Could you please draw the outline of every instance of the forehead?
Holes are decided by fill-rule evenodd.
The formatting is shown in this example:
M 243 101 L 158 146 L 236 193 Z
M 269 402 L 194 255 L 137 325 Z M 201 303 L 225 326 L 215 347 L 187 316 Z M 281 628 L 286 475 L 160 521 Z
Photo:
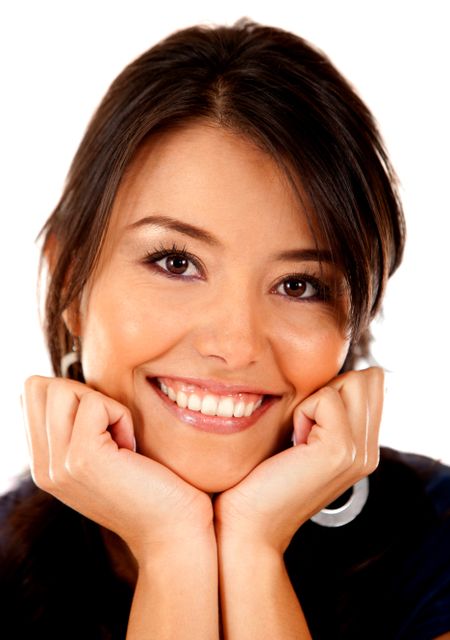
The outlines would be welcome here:
M 114 202 L 110 226 L 112 231 L 120 232 L 141 217 L 153 213 L 172 215 L 187 222 L 199 223 L 203 221 L 206 226 L 228 228 L 233 226 L 241 231 L 258 228 L 271 229 L 271 234 L 288 236 L 293 233 L 311 236 L 308 220 L 303 206 L 284 173 L 272 157 L 246 138 L 216 125 L 200 122 L 173 129 L 154 135 L 139 148 L 123 177 Z

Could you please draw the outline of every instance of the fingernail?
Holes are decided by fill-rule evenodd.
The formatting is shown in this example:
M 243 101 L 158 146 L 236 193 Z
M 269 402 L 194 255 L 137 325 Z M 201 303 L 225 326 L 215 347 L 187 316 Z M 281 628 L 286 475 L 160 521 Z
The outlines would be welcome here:
M 295 434 L 295 430 L 293 430 L 291 440 L 293 444 L 293 446 L 296 446 L 297 444 L 296 436 Z
M 133 451 L 136 452 L 137 450 L 137 446 L 136 439 L 133 435 Z

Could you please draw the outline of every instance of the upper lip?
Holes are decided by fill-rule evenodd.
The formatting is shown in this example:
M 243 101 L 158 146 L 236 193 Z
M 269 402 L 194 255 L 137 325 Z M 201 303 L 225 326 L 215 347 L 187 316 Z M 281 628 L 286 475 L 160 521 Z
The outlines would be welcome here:
M 236 384 L 227 384 L 217 380 L 211 379 L 186 377 L 166 375 L 162 375 L 160 376 L 154 376 L 154 378 L 158 378 L 171 379 L 198 386 L 217 394 L 231 394 L 246 393 L 260 395 L 268 395 L 277 396 L 281 395 L 267 390 L 260 387 L 256 387 L 242 383 Z

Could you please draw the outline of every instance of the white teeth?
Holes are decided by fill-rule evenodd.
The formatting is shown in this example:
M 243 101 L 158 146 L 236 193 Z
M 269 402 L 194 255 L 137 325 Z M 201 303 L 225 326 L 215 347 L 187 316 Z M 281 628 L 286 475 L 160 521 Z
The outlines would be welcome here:
M 245 412 L 245 403 L 241 400 L 239 401 L 238 401 L 234 408 L 233 416 L 236 417 L 243 417 Z
M 211 416 L 216 415 L 217 407 L 218 403 L 215 397 L 211 395 L 206 395 L 203 399 L 201 408 L 200 410 L 202 414 Z
M 246 403 L 241 399 L 236 400 L 231 397 L 222 397 L 209 394 L 202 398 L 194 393 L 188 393 L 181 391 L 176 392 L 171 388 L 159 380 L 160 389 L 181 408 L 187 408 L 193 411 L 198 411 L 205 415 L 211 416 L 230 417 L 234 417 L 238 418 L 251 416 L 254 411 L 261 406 L 264 398 L 260 398 L 257 402 L 252 402 Z
M 233 417 L 234 403 L 232 398 L 227 397 L 225 398 L 221 398 L 218 405 L 217 410 L 217 415 L 224 417 Z
M 200 411 L 202 404 L 201 398 L 195 394 L 191 394 L 189 397 L 188 401 L 188 405 L 187 405 L 190 410 L 199 411 Z
M 248 405 L 247 403 L 244 414 L 245 417 L 249 417 L 252 413 L 254 408 L 254 403 L 252 402 L 251 401 Z
M 168 390 L 168 396 L 171 400 L 176 401 L 176 394 L 174 390 L 169 387 Z
M 176 401 L 177 405 L 181 408 L 186 408 L 188 403 L 188 399 L 187 394 L 182 391 L 178 391 L 176 395 Z

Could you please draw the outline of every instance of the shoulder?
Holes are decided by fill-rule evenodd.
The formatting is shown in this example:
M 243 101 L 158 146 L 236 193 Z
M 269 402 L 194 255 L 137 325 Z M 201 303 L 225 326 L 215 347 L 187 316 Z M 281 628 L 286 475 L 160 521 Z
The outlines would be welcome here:
M 44 554 L 51 549 L 56 553 L 65 546 L 65 541 L 71 537 L 71 532 L 82 524 L 80 520 L 81 516 L 50 495 L 37 487 L 29 474 L 20 477 L 15 486 L 7 493 L 0 497 L 0 547 L 4 559 L 4 555 L 7 550 L 9 563 L 27 560 L 29 551 L 35 551 Z M 20 549 L 27 553 L 27 557 L 20 555 Z
M 382 448 L 379 467 L 369 478 L 369 497 L 363 510 L 350 524 L 334 529 L 308 522 L 298 531 L 286 553 L 287 565 L 294 586 L 310 615 L 313 629 L 320 638 L 338 627 L 346 638 L 370 638 L 389 637 L 428 640 L 450 630 L 450 468 L 438 461 L 424 456 Z M 329 607 L 330 615 L 325 619 L 317 609 L 317 601 Z M 368 620 L 372 620 L 371 631 L 366 630 Z
M 380 454 L 380 462 L 378 468 L 370 477 L 370 492 L 365 511 L 367 522 L 378 522 L 380 527 L 387 532 L 391 538 L 396 536 L 405 538 L 404 543 L 407 547 L 420 543 L 428 538 L 433 531 L 445 531 L 450 523 L 450 467 L 438 460 L 418 454 L 399 451 L 383 447 Z
M 9 602 L 11 611 L 14 599 L 20 596 L 21 606 L 25 608 L 28 603 L 40 597 L 45 600 L 45 593 L 64 556 L 64 551 L 71 542 L 72 532 L 76 527 L 76 520 L 69 509 L 50 495 L 38 488 L 33 482 L 30 476 L 24 476 L 19 480 L 14 488 L 0 498 L 0 587 L 2 591 L 2 602 Z
M 28 474 L 18 479 L 16 484 L 11 490 L 0 497 L 0 549 L 2 560 L 2 575 L 4 575 L 4 563 L 7 558 L 10 564 L 14 557 L 19 557 L 19 547 L 29 541 L 32 530 L 38 535 L 40 527 L 47 523 L 51 512 L 57 507 L 56 500 L 37 488 Z
M 438 518 L 443 519 L 450 518 L 450 467 L 439 460 L 413 453 L 403 452 L 384 447 L 381 452 L 379 469 L 373 474 L 374 478 L 380 475 L 393 480 L 400 475 L 408 481 L 408 485 L 401 484 L 402 488 L 408 490 L 412 488 L 426 496 L 427 501 Z
M 123 637 L 129 611 L 130 595 L 126 587 L 118 581 L 112 570 L 98 525 L 86 518 L 35 486 L 30 476 L 21 479 L 15 488 L 0 498 L 0 611 L 2 619 L 2 631 L 14 629 L 13 637 L 45 637 L 50 640 L 61 637 L 61 628 L 66 629 L 65 639 L 80 638 Z M 107 629 L 111 631 L 111 635 L 103 635 Z M 70 628 L 67 627 L 67 620 L 71 620 Z
M 384 449 L 378 477 L 386 495 L 386 490 L 394 491 L 398 511 L 405 523 L 397 547 L 396 575 L 393 580 L 394 588 L 398 590 L 405 611 L 401 629 L 404 637 L 413 638 L 434 638 L 450 630 L 450 467 L 437 460 L 424 456 Z M 396 477 L 408 478 L 407 483 L 401 482 L 399 488 L 395 487 Z

